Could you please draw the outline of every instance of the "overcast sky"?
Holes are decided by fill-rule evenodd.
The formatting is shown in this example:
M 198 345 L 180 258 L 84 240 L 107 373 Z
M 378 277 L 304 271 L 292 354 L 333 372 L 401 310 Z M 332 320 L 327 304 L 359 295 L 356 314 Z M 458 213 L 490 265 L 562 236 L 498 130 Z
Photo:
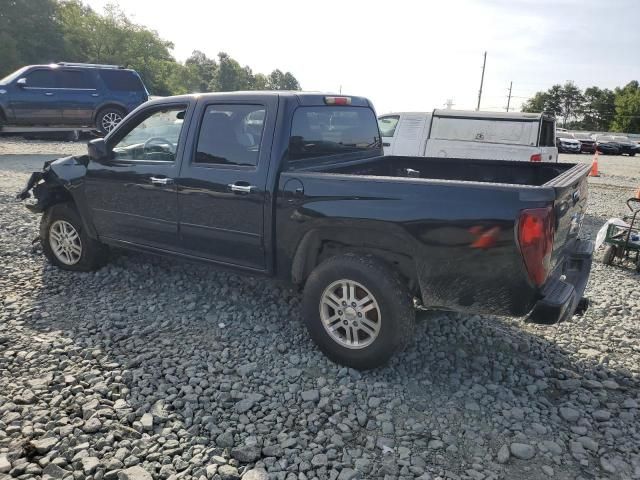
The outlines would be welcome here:
M 195 48 L 214 58 L 222 50 L 255 72 L 268 73 L 275 68 L 291 71 L 305 90 L 332 91 L 368 96 L 374 103 L 378 112 L 429 110 L 442 107 L 451 98 L 456 109 L 476 108 L 483 52 L 488 51 L 482 109 L 496 110 L 505 108 L 509 83 L 513 81 L 512 106 L 518 107 L 528 96 L 553 84 L 573 80 L 582 88 L 594 85 L 612 88 L 640 78 L 640 0 L 365 0 L 361 1 L 337 0 L 254 0 L 232 1 L 190 0 L 119 0 L 119 5 L 135 21 L 158 31 L 161 36 L 175 44 L 174 55 L 183 62 Z M 87 0 L 89 4 L 100 12 L 110 0 Z

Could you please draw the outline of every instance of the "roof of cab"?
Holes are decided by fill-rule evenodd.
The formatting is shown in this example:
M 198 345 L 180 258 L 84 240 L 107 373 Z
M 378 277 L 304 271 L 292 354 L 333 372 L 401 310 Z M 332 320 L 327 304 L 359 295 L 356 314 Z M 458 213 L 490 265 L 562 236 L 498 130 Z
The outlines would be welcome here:
M 264 91 L 242 91 L 220 92 L 197 93 L 174 96 L 156 98 L 147 102 L 147 105 L 160 104 L 165 103 L 169 101 L 173 102 L 178 101 L 191 101 L 195 99 L 213 100 L 227 97 L 231 98 L 239 96 L 263 97 L 280 97 L 296 99 L 300 105 L 325 105 L 325 97 L 347 97 L 351 98 L 351 106 L 365 106 L 372 107 L 371 103 L 367 98 L 356 96 L 331 93 L 307 92 L 284 90 L 268 90 Z

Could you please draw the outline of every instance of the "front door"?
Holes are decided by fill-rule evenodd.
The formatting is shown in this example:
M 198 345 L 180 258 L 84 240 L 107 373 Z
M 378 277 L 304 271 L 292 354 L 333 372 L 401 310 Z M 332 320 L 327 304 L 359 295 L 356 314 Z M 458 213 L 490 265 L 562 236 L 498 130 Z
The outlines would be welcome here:
M 59 104 L 60 94 L 57 87 L 59 74 L 55 69 L 43 68 L 31 71 L 13 83 L 9 105 L 16 123 L 32 125 L 54 125 L 63 123 L 62 109 Z
M 176 180 L 178 174 L 185 141 L 183 127 L 188 104 L 173 103 L 168 105 L 150 107 L 125 122 L 106 139 L 109 157 L 98 161 L 90 160 L 86 177 L 86 199 L 92 211 L 91 216 L 98 234 L 102 239 L 128 243 L 166 250 L 176 249 L 178 222 Z
M 178 193 L 181 245 L 186 253 L 210 259 L 220 263 L 236 265 L 258 270 L 265 270 L 264 214 L 265 202 L 267 198 L 266 181 L 277 106 L 277 97 L 256 97 L 254 101 L 243 94 L 242 100 L 230 96 L 222 103 L 201 104 L 196 113 L 199 125 L 192 142 L 193 150 L 189 158 L 185 158 L 179 180 Z

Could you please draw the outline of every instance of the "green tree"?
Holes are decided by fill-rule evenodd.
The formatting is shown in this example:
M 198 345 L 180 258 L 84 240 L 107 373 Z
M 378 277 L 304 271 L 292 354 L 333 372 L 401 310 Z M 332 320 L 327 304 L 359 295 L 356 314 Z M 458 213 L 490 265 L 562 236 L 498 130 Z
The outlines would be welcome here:
M 202 52 L 198 50 L 194 50 L 189 58 L 185 62 L 185 66 L 188 71 L 183 73 L 189 76 L 185 80 L 185 85 L 188 91 L 193 92 L 205 92 L 209 90 L 209 87 L 215 75 L 218 66 L 215 60 L 208 57 Z
M 608 89 L 601 89 L 596 86 L 587 88 L 584 92 L 583 115 L 579 127 L 582 129 L 590 131 L 605 131 L 609 130 L 611 124 L 615 113 L 615 95 L 613 91 Z
M 218 62 L 197 49 L 183 64 L 176 61 L 172 54 L 173 44 L 161 38 L 157 32 L 131 21 L 118 6 L 109 5 L 103 14 L 98 13 L 78 0 L 0 0 L 0 78 L 24 65 L 62 61 L 115 64 L 134 69 L 140 74 L 150 92 L 155 95 L 167 95 L 190 92 L 246 90 L 255 89 L 299 89 L 299 84 L 292 74 L 275 71 L 270 75 L 254 74 L 249 66 L 241 67 L 239 63 L 222 51 L 218 56 Z
M 24 65 L 40 63 L 48 63 L 60 60 L 64 52 L 64 45 L 61 33 L 56 18 L 57 3 L 53 0 L 0 0 L 0 78 Z
M 553 114 L 558 118 L 562 119 L 562 125 L 565 126 L 572 120 L 577 120 L 580 116 L 583 108 L 584 98 L 579 88 L 572 82 L 566 82 L 563 86 L 558 84 L 554 85 L 545 92 L 537 92 L 533 97 L 523 104 L 522 110 L 526 112 L 545 112 Z
M 611 127 L 613 130 L 628 133 L 640 133 L 640 87 L 637 81 L 632 81 L 622 88 L 616 88 L 615 93 L 615 116 Z
M 224 52 L 218 53 L 218 67 L 209 86 L 212 91 L 228 91 L 247 90 L 251 89 L 253 77 L 251 71 L 248 67 L 241 67 L 239 63 Z

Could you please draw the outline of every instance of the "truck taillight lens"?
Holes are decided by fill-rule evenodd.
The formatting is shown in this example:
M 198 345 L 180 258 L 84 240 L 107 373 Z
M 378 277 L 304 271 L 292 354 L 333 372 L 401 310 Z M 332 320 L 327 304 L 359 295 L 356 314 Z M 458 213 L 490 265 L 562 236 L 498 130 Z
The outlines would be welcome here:
M 328 105 L 350 105 L 351 103 L 351 98 L 349 97 L 327 96 L 325 98 L 324 96 L 325 103 Z
M 540 286 L 544 284 L 549 273 L 550 263 L 555 231 L 555 224 L 553 210 L 551 206 L 546 208 L 526 209 L 520 213 L 518 225 L 518 242 L 523 259 L 530 279 L 535 285 Z
M 530 161 L 533 162 L 541 162 L 542 160 L 542 155 L 540 154 L 533 154 L 532 156 L 531 154 Z

